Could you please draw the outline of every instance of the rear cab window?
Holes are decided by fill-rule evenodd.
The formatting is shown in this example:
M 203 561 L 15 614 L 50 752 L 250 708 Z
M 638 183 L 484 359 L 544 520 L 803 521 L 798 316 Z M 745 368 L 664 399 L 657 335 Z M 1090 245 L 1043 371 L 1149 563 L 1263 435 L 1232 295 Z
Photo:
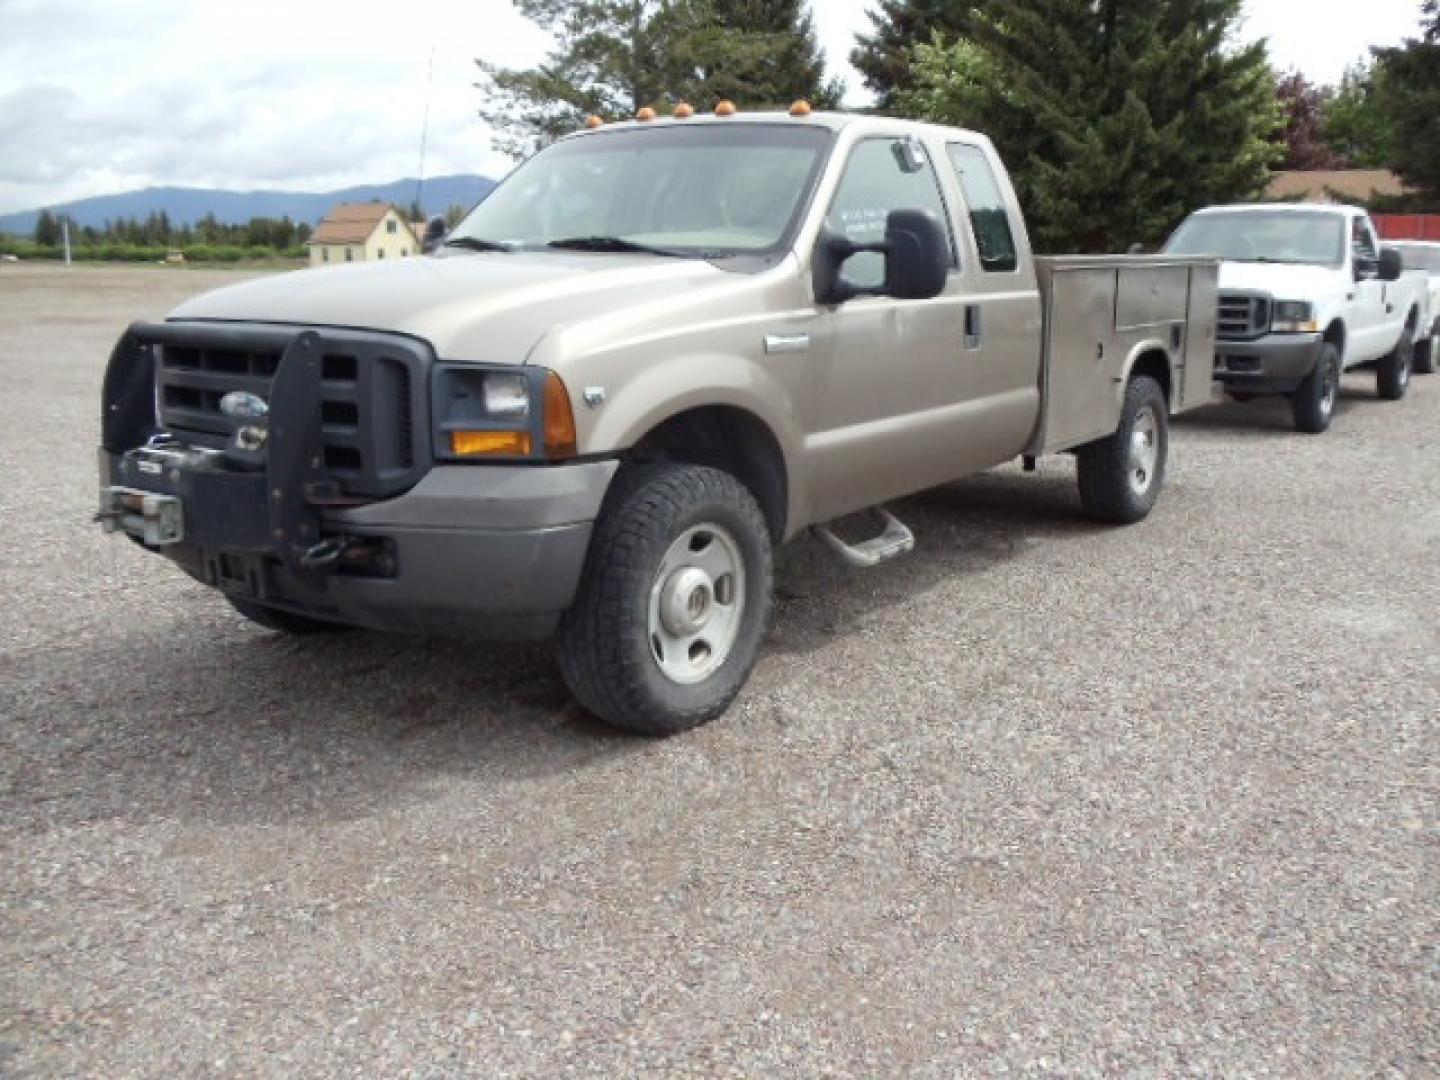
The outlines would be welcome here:
M 972 233 L 982 270 L 993 273 L 1008 273 L 1018 270 L 1018 255 L 1012 226 L 1002 191 L 991 162 L 980 147 L 963 143 L 947 143 L 947 151 L 967 206 Z

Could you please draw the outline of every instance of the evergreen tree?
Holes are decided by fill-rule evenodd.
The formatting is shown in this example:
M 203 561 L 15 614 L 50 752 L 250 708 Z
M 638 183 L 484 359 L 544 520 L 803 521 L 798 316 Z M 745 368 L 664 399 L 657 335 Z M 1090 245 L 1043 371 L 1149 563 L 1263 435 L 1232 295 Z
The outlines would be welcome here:
M 1375 54 L 1384 74 L 1379 84 L 1379 103 L 1381 111 L 1393 120 L 1394 141 L 1390 149 L 1392 166 L 1418 193 L 1424 204 L 1440 208 L 1440 0 L 1427 0 L 1422 9 L 1427 19 L 1421 38 L 1408 40 L 1401 48 L 1376 50 Z
M 1130 242 L 1156 243 L 1195 207 L 1251 197 L 1262 189 L 1279 152 L 1280 108 L 1264 42 L 1238 50 L 1229 43 L 1243 6 L 1239 0 L 981 0 L 970 41 L 916 47 L 915 89 L 899 97 L 905 113 L 986 131 L 1011 167 L 1039 249 L 1054 252 L 1123 250 Z
M 851 63 L 863 75 L 865 84 L 876 94 L 878 110 L 892 111 L 897 94 L 914 89 L 911 68 L 913 48 L 919 44 L 932 44 L 936 35 L 946 44 L 968 35 L 977 3 L 972 0 L 880 0 L 878 8 L 865 12 L 871 23 L 870 33 L 857 35 L 857 45 L 850 54 Z
M 34 241 L 38 246 L 51 247 L 59 245 L 62 240 L 61 227 L 56 217 L 47 210 L 42 210 L 38 216 L 34 232 Z
M 1325 142 L 1353 168 L 1388 168 L 1393 158 L 1392 150 L 1396 142 L 1395 120 L 1382 100 L 1382 84 L 1386 77 L 1385 67 L 1365 59 L 1347 69 L 1340 84 L 1325 110 L 1322 132 Z
M 639 109 L 685 99 L 702 108 L 727 95 L 738 101 L 788 102 L 800 96 L 825 105 L 838 99 L 838 84 L 825 84 L 818 46 L 805 4 L 796 0 L 750 0 L 515 0 L 522 14 L 555 36 L 557 46 L 538 67 L 525 70 L 505 69 L 477 60 L 484 79 L 477 86 L 487 95 L 478 112 L 493 127 L 496 148 L 519 157 L 580 126 L 590 113 L 610 120 L 632 118 Z

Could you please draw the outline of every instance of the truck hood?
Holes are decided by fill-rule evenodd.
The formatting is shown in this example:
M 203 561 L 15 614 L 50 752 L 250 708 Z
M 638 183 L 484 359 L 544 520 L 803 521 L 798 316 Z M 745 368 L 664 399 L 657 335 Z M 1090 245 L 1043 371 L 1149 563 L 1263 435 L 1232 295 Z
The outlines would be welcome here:
M 1222 262 L 1220 266 L 1218 286 L 1221 291 L 1245 291 L 1269 294 L 1276 299 L 1317 300 L 1330 291 L 1344 284 L 1345 273 L 1340 269 L 1314 265 L 1237 262 Z
M 733 276 L 706 262 L 635 254 L 548 252 L 487 252 L 437 257 L 418 257 L 310 269 L 254 279 L 192 298 L 173 311 L 169 318 L 261 322 L 393 331 L 425 339 L 445 359 L 523 364 L 538 341 L 552 328 L 660 296 L 718 286 Z

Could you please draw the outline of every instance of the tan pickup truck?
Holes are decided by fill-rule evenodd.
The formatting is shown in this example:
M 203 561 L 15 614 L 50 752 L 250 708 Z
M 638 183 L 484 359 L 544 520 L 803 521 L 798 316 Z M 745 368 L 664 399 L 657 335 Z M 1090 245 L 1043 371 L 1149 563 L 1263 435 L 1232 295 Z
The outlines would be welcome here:
M 603 125 L 561 140 L 522 165 L 460 224 L 436 256 L 322 268 L 250 281 L 186 302 L 162 324 L 134 324 L 116 346 L 105 379 L 99 520 L 172 559 L 261 625 L 292 633 L 355 627 L 519 639 L 557 638 L 561 670 L 580 703 L 610 724 L 646 733 L 674 733 L 719 716 L 746 682 L 771 624 L 773 549 L 810 528 L 852 565 L 868 566 L 911 550 L 911 533 L 881 504 L 1016 458 L 1073 451 L 1084 508 L 1105 522 L 1138 522 L 1163 485 L 1170 414 L 1211 400 L 1217 263 L 1183 256 L 1033 258 L 1006 170 L 983 135 L 900 120 L 794 111 Z M 826 523 L 871 510 L 877 536 L 845 542 Z

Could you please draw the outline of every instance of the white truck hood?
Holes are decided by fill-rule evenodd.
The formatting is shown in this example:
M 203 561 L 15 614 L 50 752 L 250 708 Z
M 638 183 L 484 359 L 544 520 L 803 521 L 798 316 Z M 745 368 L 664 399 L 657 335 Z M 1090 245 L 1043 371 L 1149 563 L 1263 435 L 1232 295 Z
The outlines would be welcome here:
M 1340 269 L 1314 265 L 1240 262 L 1221 262 L 1218 285 L 1220 291 L 1238 291 L 1264 293 L 1281 300 L 1317 300 L 1343 283 L 1344 273 Z
M 253 279 L 190 299 L 172 312 L 169 318 L 261 322 L 385 330 L 426 339 L 444 359 L 522 364 L 536 344 L 552 328 L 657 297 L 721 284 L 732 276 L 704 261 L 664 258 L 640 254 L 484 252 L 434 258 L 418 257 L 310 269 Z

